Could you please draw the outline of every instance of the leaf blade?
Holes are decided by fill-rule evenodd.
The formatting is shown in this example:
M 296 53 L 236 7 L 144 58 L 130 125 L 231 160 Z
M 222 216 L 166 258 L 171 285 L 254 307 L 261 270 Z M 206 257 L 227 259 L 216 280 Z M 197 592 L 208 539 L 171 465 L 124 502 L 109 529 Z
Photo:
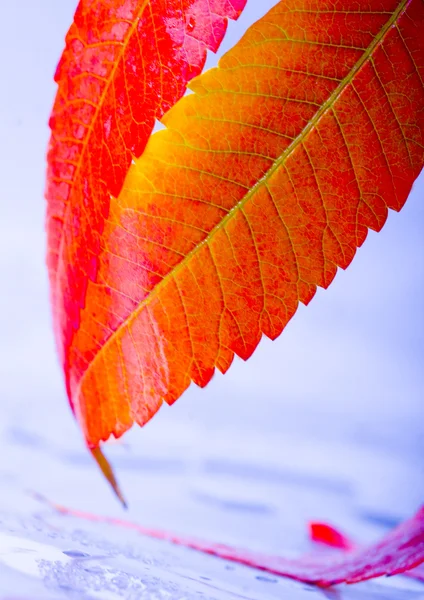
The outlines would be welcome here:
M 192 94 L 182 100 L 163 118 L 168 130 L 153 135 L 142 157 L 131 169 L 121 194 L 111 202 L 111 214 L 103 233 L 99 272 L 108 291 L 107 301 L 89 286 L 82 322 L 100 348 L 91 346 L 84 331 L 75 335 L 75 381 L 71 389 L 87 439 L 95 445 L 112 434 L 119 435 L 136 420 L 142 426 L 165 401 L 172 404 L 190 384 L 207 385 L 216 367 L 225 373 L 235 353 L 246 359 L 254 351 L 263 333 L 274 340 L 302 302 L 309 303 L 317 286 L 328 287 L 340 266 L 346 269 L 370 228 L 381 230 L 389 208 L 400 210 L 422 165 L 424 140 L 423 99 L 424 55 L 419 43 L 419 28 L 424 25 L 424 8 L 419 0 L 361 2 L 339 2 L 344 9 L 334 12 L 333 3 L 311 3 L 315 10 L 300 10 L 295 0 L 279 2 L 220 62 L 219 66 L 191 82 Z M 95 311 L 101 327 L 91 320 Z

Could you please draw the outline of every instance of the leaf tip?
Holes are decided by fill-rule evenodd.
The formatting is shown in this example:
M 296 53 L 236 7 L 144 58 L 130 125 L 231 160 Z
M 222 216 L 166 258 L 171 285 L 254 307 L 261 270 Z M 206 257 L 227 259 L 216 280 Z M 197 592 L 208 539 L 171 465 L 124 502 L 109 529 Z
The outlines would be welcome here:
M 100 468 L 103 474 L 109 483 L 120 502 L 125 510 L 128 509 L 128 505 L 123 495 L 116 478 L 112 468 L 109 462 L 103 453 L 100 447 L 92 447 L 94 448 L 89 448 L 90 452 Z

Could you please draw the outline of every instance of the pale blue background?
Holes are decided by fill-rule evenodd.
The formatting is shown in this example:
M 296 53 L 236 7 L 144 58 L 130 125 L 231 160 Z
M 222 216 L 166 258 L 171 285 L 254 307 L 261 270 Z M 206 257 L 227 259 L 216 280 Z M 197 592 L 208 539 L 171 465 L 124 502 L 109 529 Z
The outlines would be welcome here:
M 218 375 L 205 391 L 193 387 L 170 409 L 166 408 L 144 429 L 131 432 L 126 442 L 142 456 L 172 457 L 179 452 L 196 465 L 204 456 L 256 461 L 312 476 L 325 474 L 354 486 L 354 504 L 364 515 L 377 514 L 394 521 L 412 512 L 424 497 L 423 457 L 424 453 L 424 310 L 424 178 L 420 177 L 402 214 L 391 214 L 382 234 L 371 233 L 347 272 L 340 272 L 328 291 L 319 290 L 309 308 L 302 307 L 277 342 L 264 340 L 248 364 L 237 359 L 226 377 Z M 41 445 L 47 442 L 86 455 L 66 402 L 52 337 L 45 266 L 44 199 L 45 152 L 49 133 L 46 125 L 55 92 L 52 76 L 76 5 L 76 0 L 24 0 L 2 3 L 0 123 L 1 214 L 0 221 L 0 333 L 0 428 L 4 428 L 0 465 L 12 476 L 19 468 L 22 485 L 47 492 L 64 502 L 93 507 L 100 496 L 105 511 L 119 510 L 94 469 L 87 467 L 86 486 L 73 485 L 79 478 L 71 465 L 61 463 L 53 479 L 47 476 L 56 452 L 39 453 L 33 463 L 21 449 L 33 435 Z M 168 512 L 157 498 L 176 492 L 165 476 L 153 484 L 155 501 L 143 505 L 145 521 L 164 521 Z M 250 0 L 244 15 L 236 25 L 232 23 L 224 48 L 230 47 L 250 22 L 262 15 L 275 2 Z M 143 476 L 123 469 L 119 472 L 125 488 L 137 500 L 145 497 Z M 110 451 L 119 461 L 129 453 L 120 446 Z M 257 493 L 247 486 L 244 495 Z M 210 489 L 208 478 L 201 486 Z

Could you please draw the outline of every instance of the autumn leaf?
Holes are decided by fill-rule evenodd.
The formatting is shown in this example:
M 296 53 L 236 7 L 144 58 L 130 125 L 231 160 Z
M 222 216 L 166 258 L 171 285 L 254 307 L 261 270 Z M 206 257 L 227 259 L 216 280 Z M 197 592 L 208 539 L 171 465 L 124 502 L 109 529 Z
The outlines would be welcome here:
M 244 7 L 246 0 L 97 0 L 81 0 L 76 11 L 74 22 L 66 36 L 66 47 L 55 74 L 58 90 L 50 121 L 52 132 L 48 151 L 47 202 L 48 264 L 57 345 L 63 365 L 69 397 L 72 407 L 74 402 L 70 389 L 75 377 L 73 358 L 69 355 L 75 333 L 80 329 L 80 311 L 84 308 L 88 282 L 101 287 L 98 270 L 104 224 L 109 214 L 110 194 L 118 195 L 132 160 L 141 155 L 156 121 L 184 94 L 188 80 L 201 72 L 205 62 L 207 48 L 216 51 L 225 33 L 228 18 L 236 18 Z
M 419 509 L 415 515 L 388 533 L 382 540 L 367 547 L 355 549 L 354 545 L 333 529 L 321 524 L 314 530 L 318 532 L 320 540 L 328 544 L 329 534 L 331 538 L 330 545 L 347 550 L 346 545 L 340 542 L 341 538 L 352 547 L 349 551 L 339 556 L 316 553 L 290 559 L 232 547 L 225 544 L 212 543 L 191 537 L 183 536 L 161 530 L 147 528 L 130 521 L 112 517 L 103 516 L 76 510 L 53 503 L 38 494 L 37 499 L 46 504 L 63 515 L 114 526 L 135 531 L 144 536 L 161 540 L 233 562 L 295 580 L 327 587 L 341 583 L 356 583 L 384 575 L 404 574 L 421 580 L 423 576 L 421 565 L 424 561 L 424 506 Z M 313 534 L 316 541 L 317 536 Z
M 308 304 L 319 286 L 328 287 L 340 266 L 346 269 L 370 229 L 381 230 L 390 208 L 399 211 L 423 165 L 424 149 L 424 49 L 421 36 L 424 26 L 423 0 L 307 0 L 284 0 L 248 30 L 243 39 L 212 69 L 189 83 L 192 92 L 161 117 L 166 129 L 153 135 L 141 157 L 130 167 L 122 191 L 108 179 L 107 207 L 91 195 L 89 183 L 103 180 L 96 164 L 113 173 L 112 164 L 89 152 L 81 162 L 91 176 L 74 186 L 62 204 L 60 259 L 49 261 L 69 395 L 89 445 L 94 448 L 103 440 L 123 434 L 135 421 L 143 426 L 165 401 L 172 404 L 193 381 L 200 386 L 207 385 L 216 367 L 225 373 L 235 354 L 247 360 L 264 334 L 275 340 L 301 303 Z M 111 129 L 116 137 L 127 130 L 128 101 L 122 102 L 124 117 L 114 111 Z M 56 234 L 50 234 L 51 257 L 57 256 Z M 110 105 L 105 105 L 100 137 L 101 142 Z M 142 77 L 134 86 L 147 85 Z

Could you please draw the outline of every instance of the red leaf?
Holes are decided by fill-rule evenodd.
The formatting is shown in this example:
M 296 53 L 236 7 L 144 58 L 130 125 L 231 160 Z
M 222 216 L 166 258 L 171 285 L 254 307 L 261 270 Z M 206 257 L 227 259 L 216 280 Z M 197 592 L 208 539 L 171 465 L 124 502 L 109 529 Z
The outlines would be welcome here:
M 356 583 L 384 575 L 392 575 L 404 573 L 424 562 L 424 506 L 421 507 L 414 517 L 406 521 L 392 531 L 379 542 L 364 548 L 352 551 L 341 557 L 329 556 L 321 554 L 304 556 L 296 559 L 287 559 L 232 547 L 225 545 L 206 542 L 195 538 L 180 536 L 165 531 L 148 529 L 130 521 L 75 510 L 51 503 L 37 494 L 37 498 L 47 503 L 62 514 L 79 518 L 134 530 L 145 536 L 166 541 L 227 560 L 300 581 L 326 587 L 341 583 Z M 319 529 L 322 534 L 327 525 Z M 327 531 L 323 537 L 328 540 Z
M 79 328 L 80 310 L 84 305 L 88 280 L 96 281 L 101 236 L 110 206 L 110 196 L 119 194 L 132 159 L 141 155 L 156 121 L 184 94 L 188 81 L 201 72 L 205 62 L 207 48 L 215 51 L 224 37 L 228 18 L 237 18 L 247 0 L 96 0 L 81 0 L 66 39 L 66 47 L 55 74 L 58 90 L 50 121 L 51 135 L 48 156 L 47 200 L 48 262 L 56 337 L 69 391 L 69 359 L 67 351 L 75 331 Z

